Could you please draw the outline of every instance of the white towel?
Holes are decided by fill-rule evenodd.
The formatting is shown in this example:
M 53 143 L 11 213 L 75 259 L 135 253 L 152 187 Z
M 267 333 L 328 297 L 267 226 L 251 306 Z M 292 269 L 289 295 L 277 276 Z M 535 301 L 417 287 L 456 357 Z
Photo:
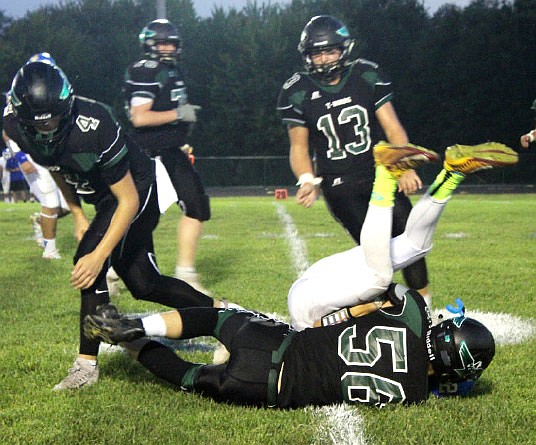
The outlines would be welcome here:
M 168 208 L 174 203 L 178 202 L 178 196 L 174 188 L 168 173 L 163 164 L 159 158 L 155 158 L 155 167 L 156 177 L 158 196 L 158 201 L 160 212 L 161 214 L 165 213 Z

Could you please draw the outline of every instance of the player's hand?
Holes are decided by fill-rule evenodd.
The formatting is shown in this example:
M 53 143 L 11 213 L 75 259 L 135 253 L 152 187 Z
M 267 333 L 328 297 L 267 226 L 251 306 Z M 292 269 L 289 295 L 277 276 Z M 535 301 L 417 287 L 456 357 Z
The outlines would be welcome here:
M 316 200 L 319 194 L 319 187 L 314 185 L 308 182 L 301 185 L 296 194 L 296 199 L 297 203 L 307 208 L 312 206 Z
M 534 137 L 532 135 L 532 131 L 520 137 L 520 143 L 523 148 L 528 148 L 530 143 L 534 140 Z
M 423 184 L 420 178 L 414 170 L 408 170 L 399 177 L 398 182 L 398 191 L 403 193 L 407 196 L 413 194 L 418 190 L 422 188 Z
M 78 260 L 71 274 L 70 282 L 73 287 L 81 290 L 86 289 L 93 285 L 103 266 L 105 259 L 101 259 L 95 252 L 91 252 Z
M 197 117 L 196 113 L 201 109 L 201 106 L 189 104 L 179 105 L 176 110 L 177 118 L 180 121 L 190 123 L 194 123 L 197 121 Z

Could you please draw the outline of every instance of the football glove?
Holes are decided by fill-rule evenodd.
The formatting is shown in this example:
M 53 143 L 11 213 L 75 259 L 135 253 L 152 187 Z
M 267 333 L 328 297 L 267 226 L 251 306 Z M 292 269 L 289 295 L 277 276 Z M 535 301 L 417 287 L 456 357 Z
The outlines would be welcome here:
M 195 123 L 197 120 L 196 112 L 202 108 L 197 105 L 187 104 L 177 106 L 176 112 L 177 120 L 184 122 L 191 123 Z

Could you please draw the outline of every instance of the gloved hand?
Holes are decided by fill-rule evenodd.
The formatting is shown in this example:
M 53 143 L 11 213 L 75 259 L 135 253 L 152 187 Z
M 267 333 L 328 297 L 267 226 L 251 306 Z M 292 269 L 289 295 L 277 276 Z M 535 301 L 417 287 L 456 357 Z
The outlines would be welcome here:
M 177 120 L 184 122 L 191 123 L 195 123 L 197 120 L 196 112 L 202 108 L 198 105 L 186 104 L 184 105 L 179 105 L 176 110 Z

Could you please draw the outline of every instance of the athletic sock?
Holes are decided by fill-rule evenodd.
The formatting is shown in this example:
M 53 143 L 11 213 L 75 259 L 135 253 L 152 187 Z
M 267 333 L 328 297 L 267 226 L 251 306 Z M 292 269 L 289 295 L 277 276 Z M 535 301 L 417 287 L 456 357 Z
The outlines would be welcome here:
M 445 170 L 447 169 L 442 169 L 428 189 L 428 194 L 436 201 L 444 201 L 449 200 L 455 190 L 461 182 L 465 179 L 465 175 L 461 173 Z
M 394 195 L 398 186 L 397 179 L 382 165 L 376 165 L 375 178 L 371 195 L 370 204 L 381 207 L 390 207 L 394 206 Z
M 54 251 L 56 248 L 56 240 L 55 238 L 53 239 L 45 239 L 43 240 L 44 244 L 44 248 L 45 252 Z
M 196 269 L 194 266 L 190 267 L 176 266 L 175 273 L 176 276 L 178 277 L 187 275 L 191 275 L 196 273 Z
M 150 315 L 141 319 L 145 332 L 147 336 L 158 336 L 165 337 L 167 332 L 166 324 L 164 320 L 160 314 L 153 314 L 155 315 Z

